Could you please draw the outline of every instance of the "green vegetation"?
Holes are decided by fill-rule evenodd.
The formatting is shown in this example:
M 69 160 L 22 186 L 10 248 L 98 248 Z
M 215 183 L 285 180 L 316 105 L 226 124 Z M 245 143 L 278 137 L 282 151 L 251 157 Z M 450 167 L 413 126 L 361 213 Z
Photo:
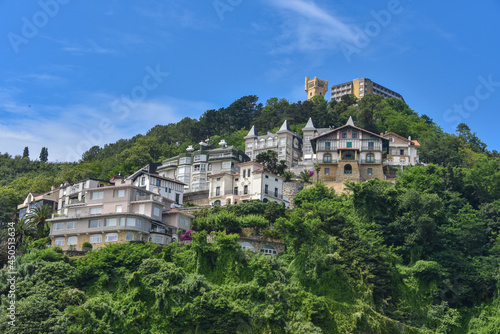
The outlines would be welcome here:
M 108 178 L 121 172 L 126 174 L 150 161 L 162 161 L 209 137 L 212 144 L 222 139 L 243 149 L 243 138 L 253 123 L 259 131 L 271 131 L 286 118 L 297 132 L 311 116 L 317 127 L 342 126 L 352 114 L 355 124 L 375 132 L 393 131 L 405 137 L 411 136 L 421 143 L 420 158 L 430 165 L 404 168 L 393 183 L 376 180 L 348 185 L 348 194 L 338 194 L 318 183 L 301 191 L 295 198 L 293 211 L 275 203 L 253 202 L 199 211 L 193 223 L 193 244 L 183 245 L 173 243 L 163 248 L 150 243 L 135 242 L 114 245 L 90 252 L 82 258 L 69 258 L 58 248 L 44 248 L 47 243 L 44 211 L 17 223 L 16 242 L 19 250 L 17 282 L 17 325 L 14 329 L 7 324 L 8 290 L 6 269 L 0 271 L 0 333 L 384 333 L 498 333 L 500 326 L 499 298 L 500 164 L 498 152 L 486 150 L 486 145 L 464 124 L 457 126 L 457 134 L 446 134 L 425 115 L 419 116 L 401 101 L 368 95 L 358 103 L 349 95 L 338 103 L 318 98 L 296 103 L 275 99 L 268 100 L 265 106 L 258 104 L 255 96 L 243 97 L 224 109 L 206 111 L 199 120 L 186 118 L 179 123 L 153 127 L 148 134 L 87 151 L 79 163 L 55 165 L 41 161 L 30 161 L 27 153 L 13 158 L 6 154 L 0 155 L 0 221 L 8 221 L 29 191 L 41 192 L 66 181 L 73 182 L 87 177 Z M 286 251 L 278 256 L 267 256 L 242 250 L 234 233 L 249 232 L 253 235 L 285 239 Z M 271 169 L 277 161 L 268 156 L 262 161 Z M 314 181 L 308 171 L 302 178 Z M 6 234 L 0 236 L 4 248 Z

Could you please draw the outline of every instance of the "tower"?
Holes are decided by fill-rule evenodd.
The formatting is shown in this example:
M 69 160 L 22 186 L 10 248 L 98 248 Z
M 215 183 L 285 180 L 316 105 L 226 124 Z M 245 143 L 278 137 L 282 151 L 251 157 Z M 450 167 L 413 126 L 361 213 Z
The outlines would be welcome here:
M 328 90 L 328 81 L 322 80 L 315 77 L 311 80 L 309 80 L 309 76 L 305 76 L 305 90 L 308 96 L 308 100 L 314 96 L 319 95 L 325 96 Z

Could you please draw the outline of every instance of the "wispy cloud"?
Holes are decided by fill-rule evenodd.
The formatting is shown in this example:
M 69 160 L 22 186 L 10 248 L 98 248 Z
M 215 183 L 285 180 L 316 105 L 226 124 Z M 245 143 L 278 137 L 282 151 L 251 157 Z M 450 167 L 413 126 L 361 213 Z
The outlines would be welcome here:
M 149 129 L 158 124 L 174 123 L 189 115 L 200 115 L 205 109 L 215 108 L 211 104 L 201 101 L 182 100 L 170 97 L 165 97 L 158 99 L 149 99 L 139 103 L 125 115 L 118 113 L 112 106 L 114 101 L 121 98 L 107 93 L 80 93 L 78 100 L 83 102 L 66 105 L 40 105 L 28 115 L 20 110 L 29 110 L 29 108 L 21 109 L 22 102 L 10 99 L 9 107 L 15 110 L 19 108 L 19 113 L 7 115 L 0 110 L 0 152 L 7 152 L 13 155 L 21 154 L 24 147 L 28 146 L 33 158 L 37 158 L 42 147 L 49 147 L 49 161 L 77 161 L 84 152 L 94 145 L 103 146 L 123 138 L 130 138 L 140 133 L 146 133 Z M 2 91 L 0 88 L 0 108 L 3 108 L 2 102 Z M 47 117 L 47 115 L 57 115 L 57 117 Z
M 338 48 L 341 42 L 353 40 L 355 37 L 355 33 L 351 24 L 345 22 L 345 19 L 335 14 L 317 6 L 313 1 L 299 0 L 272 0 L 267 3 L 278 9 L 283 18 L 282 32 L 278 39 L 279 47 L 274 50 L 276 52 L 292 52 L 296 51 L 307 52 Z

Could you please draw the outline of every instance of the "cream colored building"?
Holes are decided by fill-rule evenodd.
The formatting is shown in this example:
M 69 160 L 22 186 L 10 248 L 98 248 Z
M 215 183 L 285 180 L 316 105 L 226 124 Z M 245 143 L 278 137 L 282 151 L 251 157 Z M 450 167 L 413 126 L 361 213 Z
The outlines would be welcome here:
M 68 203 L 64 215 L 57 216 L 49 220 L 51 224 L 50 238 L 52 239 L 52 246 L 58 246 L 65 250 L 81 250 L 84 242 L 90 242 L 95 249 L 111 243 L 132 241 L 137 240 L 154 242 L 160 244 L 167 244 L 176 238 L 177 231 L 180 229 L 184 232 L 190 229 L 190 222 L 193 217 L 187 214 L 172 210 L 173 201 L 168 198 L 161 196 L 159 187 L 153 187 L 150 192 L 143 187 L 134 185 L 132 179 L 122 180 L 116 182 L 114 186 L 89 188 L 84 191 L 83 200 Z
M 417 150 L 420 145 L 417 140 L 412 140 L 411 137 L 405 138 L 393 132 L 389 132 L 381 135 L 389 141 L 389 153 L 387 157 L 386 163 L 387 165 L 400 166 L 416 165 L 420 162 Z
M 308 99 L 310 99 L 315 96 L 320 95 L 325 97 L 326 99 L 326 95 L 328 90 L 328 81 L 322 80 L 315 77 L 314 78 L 310 80 L 308 75 L 305 78 L 305 92 L 307 93 Z
M 359 99 L 364 97 L 365 95 L 370 94 L 380 95 L 386 98 L 392 97 L 404 101 L 402 95 L 381 85 L 376 83 L 369 79 L 365 78 L 355 79 L 351 81 L 336 85 L 331 86 L 331 100 L 335 100 L 340 102 L 343 95 L 353 94 Z
M 244 137 L 245 141 L 245 154 L 254 161 L 258 154 L 265 152 L 269 150 L 275 151 L 278 155 L 278 161 L 285 160 L 287 166 L 292 167 L 297 166 L 302 157 L 302 139 L 295 133 L 291 131 L 287 120 L 285 120 L 278 131 L 274 134 L 269 132 L 265 135 L 259 135 L 253 125 L 247 136 Z
M 258 200 L 265 203 L 271 201 L 279 203 L 284 203 L 288 207 L 288 199 L 283 196 L 283 186 L 284 178 L 273 174 L 265 170 L 263 165 L 253 161 L 239 164 L 240 172 L 235 174 L 224 173 L 214 174 L 209 176 L 210 180 L 209 199 L 211 205 L 224 205 L 235 204 L 252 200 Z

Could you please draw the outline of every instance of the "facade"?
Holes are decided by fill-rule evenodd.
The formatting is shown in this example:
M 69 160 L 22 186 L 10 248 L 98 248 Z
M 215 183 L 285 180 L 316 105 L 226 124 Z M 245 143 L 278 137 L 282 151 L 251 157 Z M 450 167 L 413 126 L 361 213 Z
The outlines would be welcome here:
M 326 99 L 326 95 L 328 90 L 328 81 L 322 80 L 315 77 L 311 80 L 310 81 L 309 76 L 305 76 L 305 90 L 309 99 L 310 99 L 314 96 L 321 95 L 325 97 Z
M 183 197 L 184 187 L 186 184 L 171 178 L 165 177 L 157 173 L 157 168 L 162 164 L 149 164 L 128 177 L 127 179 L 132 181 L 133 185 L 151 192 L 158 190 L 160 196 L 166 198 L 174 203 L 172 206 L 179 207 L 183 205 Z
M 363 181 L 375 178 L 384 180 L 383 162 L 387 155 L 389 147 L 389 140 L 381 136 L 355 126 L 351 116 L 346 125 L 323 133 L 310 139 L 313 151 L 316 155 L 315 162 L 321 167 L 319 179 L 325 181 Z
M 288 199 L 283 197 L 283 188 L 284 178 L 273 174 L 264 170 L 264 166 L 256 162 L 248 162 L 239 164 L 238 165 L 240 172 L 235 174 L 225 173 L 213 174 L 209 176 L 210 180 L 209 201 L 211 205 L 224 205 L 235 204 L 252 200 L 258 200 L 264 202 L 273 201 L 279 203 L 285 203 L 288 207 Z
M 366 78 L 356 79 L 351 81 L 336 85 L 331 86 L 331 100 L 335 100 L 340 102 L 343 95 L 353 94 L 359 99 L 363 97 L 368 94 L 382 95 L 385 98 L 393 97 L 404 101 L 402 95 L 372 81 L 372 80 Z
M 381 134 L 383 137 L 389 140 L 389 154 L 386 161 L 388 165 L 400 166 L 415 165 L 419 163 L 419 157 L 417 152 L 417 148 L 421 146 L 416 140 L 412 140 L 411 137 L 405 138 L 396 134 L 393 132 L 388 132 L 390 133 Z
M 62 215 L 68 215 L 68 209 L 72 204 L 76 204 L 85 203 L 86 197 L 85 199 L 86 190 L 96 188 L 107 187 L 112 185 L 112 182 L 92 178 L 88 178 L 77 183 L 73 184 L 66 183 L 58 188 L 57 210 L 57 214 Z
M 70 202 L 66 205 L 66 214 L 50 219 L 52 246 L 58 246 L 65 250 L 81 250 L 84 242 L 90 242 L 95 249 L 114 242 L 124 242 L 136 240 L 149 241 L 161 244 L 167 244 L 171 242 L 178 229 L 189 230 L 192 216 L 183 213 L 171 212 L 173 201 L 160 195 L 160 188 L 154 187 L 152 192 L 134 184 L 132 179 L 118 181 L 114 186 L 88 188 L 84 192 L 84 201 Z
M 247 136 L 245 136 L 245 152 L 248 157 L 253 160 L 261 153 L 270 150 L 275 151 L 278 155 L 278 161 L 285 160 L 288 167 L 292 167 L 297 166 L 302 157 L 302 139 L 296 134 L 292 132 L 288 124 L 288 121 L 285 120 L 280 129 L 274 134 L 269 132 L 265 135 L 259 136 L 254 126 L 253 125 Z
M 292 172 L 299 173 L 304 169 L 313 170 L 315 161 L 316 155 L 313 150 L 312 144 L 311 143 L 311 139 L 326 132 L 331 130 L 331 128 L 315 128 L 311 117 L 309 119 L 306 125 L 302 130 L 303 134 L 303 156 L 302 161 L 297 169 Z
M 30 213 L 34 208 L 44 205 L 50 206 L 53 210 L 57 211 L 58 207 L 58 200 L 59 188 L 58 188 L 42 194 L 34 193 L 29 193 L 22 204 L 18 205 L 19 217 L 21 220 L 25 215 Z
M 179 181 L 184 184 L 184 192 L 195 192 L 208 190 L 209 186 L 209 181 L 208 177 L 213 174 L 224 173 L 237 173 L 239 169 L 237 165 L 242 162 L 249 161 L 249 157 L 243 152 L 232 146 L 228 146 L 223 139 L 219 144 L 220 148 L 211 148 L 205 143 L 201 141 L 199 150 L 195 150 L 192 146 L 188 147 L 187 152 L 163 161 L 162 165 L 157 168 L 157 173 L 162 177 Z

